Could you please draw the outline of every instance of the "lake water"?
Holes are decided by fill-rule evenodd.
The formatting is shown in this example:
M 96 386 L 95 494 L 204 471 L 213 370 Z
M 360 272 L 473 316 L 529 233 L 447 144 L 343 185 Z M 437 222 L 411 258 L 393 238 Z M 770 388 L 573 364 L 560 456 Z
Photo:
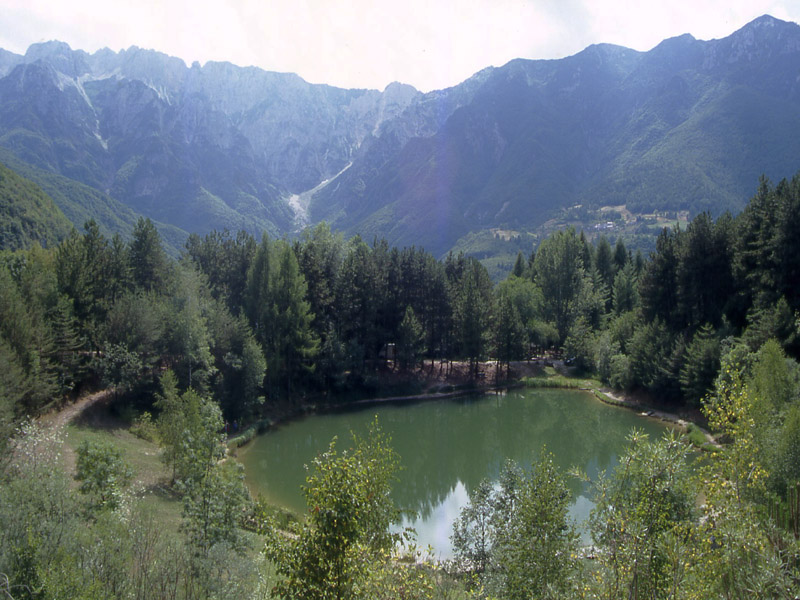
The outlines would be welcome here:
M 450 535 L 453 523 L 471 490 L 484 478 L 496 479 L 507 457 L 528 466 L 544 444 L 564 473 L 573 466 L 581 468 L 593 479 L 600 471 L 614 467 L 633 427 L 643 430 L 654 440 L 667 429 L 659 422 L 641 417 L 629 410 L 605 405 L 588 393 L 569 390 L 523 389 L 500 394 L 414 403 L 374 405 L 356 410 L 308 416 L 291 422 L 260 436 L 239 452 L 239 459 L 244 465 L 248 485 L 253 492 L 262 494 L 271 502 L 302 515 L 306 509 L 301 489 L 307 475 L 304 468 L 317 454 L 326 450 L 332 438 L 338 435 L 340 450 L 350 446 L 351 430 L 363 435 L 376 414 L 383 430 L 391 435 L 393 448 L 399 454 L 402 468 L 393 493 L 397 508 L 414 510 L 420 516 L 405 523 L 416 528 L 418 541 L 423 546 L 432 545 L 435 556 L 451 557 Z M 573 495 L 572 516 L 579 523 L 586 518 L 593 505 L 583 483 L 567 477 Z

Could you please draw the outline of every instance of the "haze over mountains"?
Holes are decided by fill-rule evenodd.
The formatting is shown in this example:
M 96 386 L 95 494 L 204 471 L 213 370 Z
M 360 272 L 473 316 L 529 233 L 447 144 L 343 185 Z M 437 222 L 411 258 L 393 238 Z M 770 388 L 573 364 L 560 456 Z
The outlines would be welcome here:
M 778 180 L 800 169 L 800 26 L 764 16 L 722 40 L 700 41 L 688 35 L 666 40 L 647 53 L 602 44 L 560 60 L 515 60 L 502 67 L 486 69 L 453 88 L 422 94 L 409 86 L 394 83 L 381 92 L 309 84 L 297 76 L 220 63 L 186 66 L 182 60 L 134 47 L 116 53 L 106 49 L 90 55 L 59 42 L 35 44 L 22 56 L 0 50 L 0 161 L 43 187 L 73 222 L 95 213 L 105 230 L 126 232 L 136 212 L 160 222 L 162 233 L 177 246 L 185 233 L 227 228 L 281 235 L 322 219 L 348 233 L 385 236 L 392 245 L 421 245 L 440 255 L 471 231 L 493 228 L 530 230 L 540 225 L 557 209 L 582 203 L 593 207 L 624 204 L 635 213 L 656 210 L 738 210 L 753 193 L 761 173 Z

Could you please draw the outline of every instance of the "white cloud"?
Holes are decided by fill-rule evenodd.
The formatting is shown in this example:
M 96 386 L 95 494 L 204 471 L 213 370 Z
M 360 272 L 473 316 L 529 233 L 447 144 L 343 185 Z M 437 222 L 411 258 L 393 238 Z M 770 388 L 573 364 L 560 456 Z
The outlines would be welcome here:
M 191 61 L 225 60 L 241 65 L 256 65 L 269 70 L 296 72 L 309 81 L 348 87 L 382 87 L 396 79 L 426 90 L 454 85 L 486 66 L 503 64 L 514 58 L 556 58 L 575 53 L 592 43 L 609 42 L 647 51 L 662 39 L 688 32 L 701 39 L 725 36 L 761 14 L 768 13 L 787 20 L 800 21 L 800 4 L 794 0 L 676 0 L 669 2 L 643 2 L 636 0 L 409 0 L 405 2 L 312 0 L 275 1 L 241 0 L 213 3 L 194 0 L 75 0 L 69 3 L 46 0 L 4 0 L 0 47 L 23 53 L 30 43 L 57 38 L 89 52 L 107 46 L 115 50 L 133 45 L 155 49 Z

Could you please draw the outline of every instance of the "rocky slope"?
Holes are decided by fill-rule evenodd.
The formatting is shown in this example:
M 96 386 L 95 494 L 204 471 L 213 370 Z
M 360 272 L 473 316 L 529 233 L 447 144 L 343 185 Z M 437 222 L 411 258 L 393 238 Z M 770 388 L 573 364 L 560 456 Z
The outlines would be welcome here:
M 0 145 L 25 164 L 84 184 L 142 214 L 190 232 L 226 228 L 283 234 L 323 218 L 345 232 L 386 236 L 392 244 L 417 244 L 442 254 L 468 233 L 491 228 L 532 229 L 568 205 L 625 205 L 636 213 L 656 210 L 721 211 L 738 209 L 752 193 L 761 173 L 775 179 L 794 174 L 800 163 L 800 26 L 764 16 L 721 40 L 699 41 L 688 35 L 666 40 L 647 53 L 601 44 L 560 60 L 515 60 L 502 67 L 485 69 L 456 87 L 424 94 L 398 83 L 382 91 L 342 89 L 306 83 L 299 76 L 212 62 L 202 66 L 140 48 L 89 54 L 57 42 L 32 45 L 24 56 L 0 51 Z

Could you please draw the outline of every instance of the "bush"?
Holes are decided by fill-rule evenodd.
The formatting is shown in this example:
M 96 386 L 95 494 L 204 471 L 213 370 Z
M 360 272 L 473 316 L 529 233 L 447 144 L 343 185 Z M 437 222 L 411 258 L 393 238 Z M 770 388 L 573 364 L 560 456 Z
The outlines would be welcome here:
M 250 442 L 254 438 L 258 431 L 257 426 L 253 426 L 248 428 L 238 435 L 229 439 L 228 442 L 228 448 L 238 448 Z
M 609 366 L 609 383 L 613 388 L 621 390 L 629 390 L 633 385 L 633 376 L 629 358 L 623 354 L 616 354 L 611 358 Z
M 152 415 L 149 411 L 145 411 L 134 418 L 130 428 L 130 432 L 140 438 L 152 443 L 159 443 L 159 438 L 157 428 L 152 419 Z

